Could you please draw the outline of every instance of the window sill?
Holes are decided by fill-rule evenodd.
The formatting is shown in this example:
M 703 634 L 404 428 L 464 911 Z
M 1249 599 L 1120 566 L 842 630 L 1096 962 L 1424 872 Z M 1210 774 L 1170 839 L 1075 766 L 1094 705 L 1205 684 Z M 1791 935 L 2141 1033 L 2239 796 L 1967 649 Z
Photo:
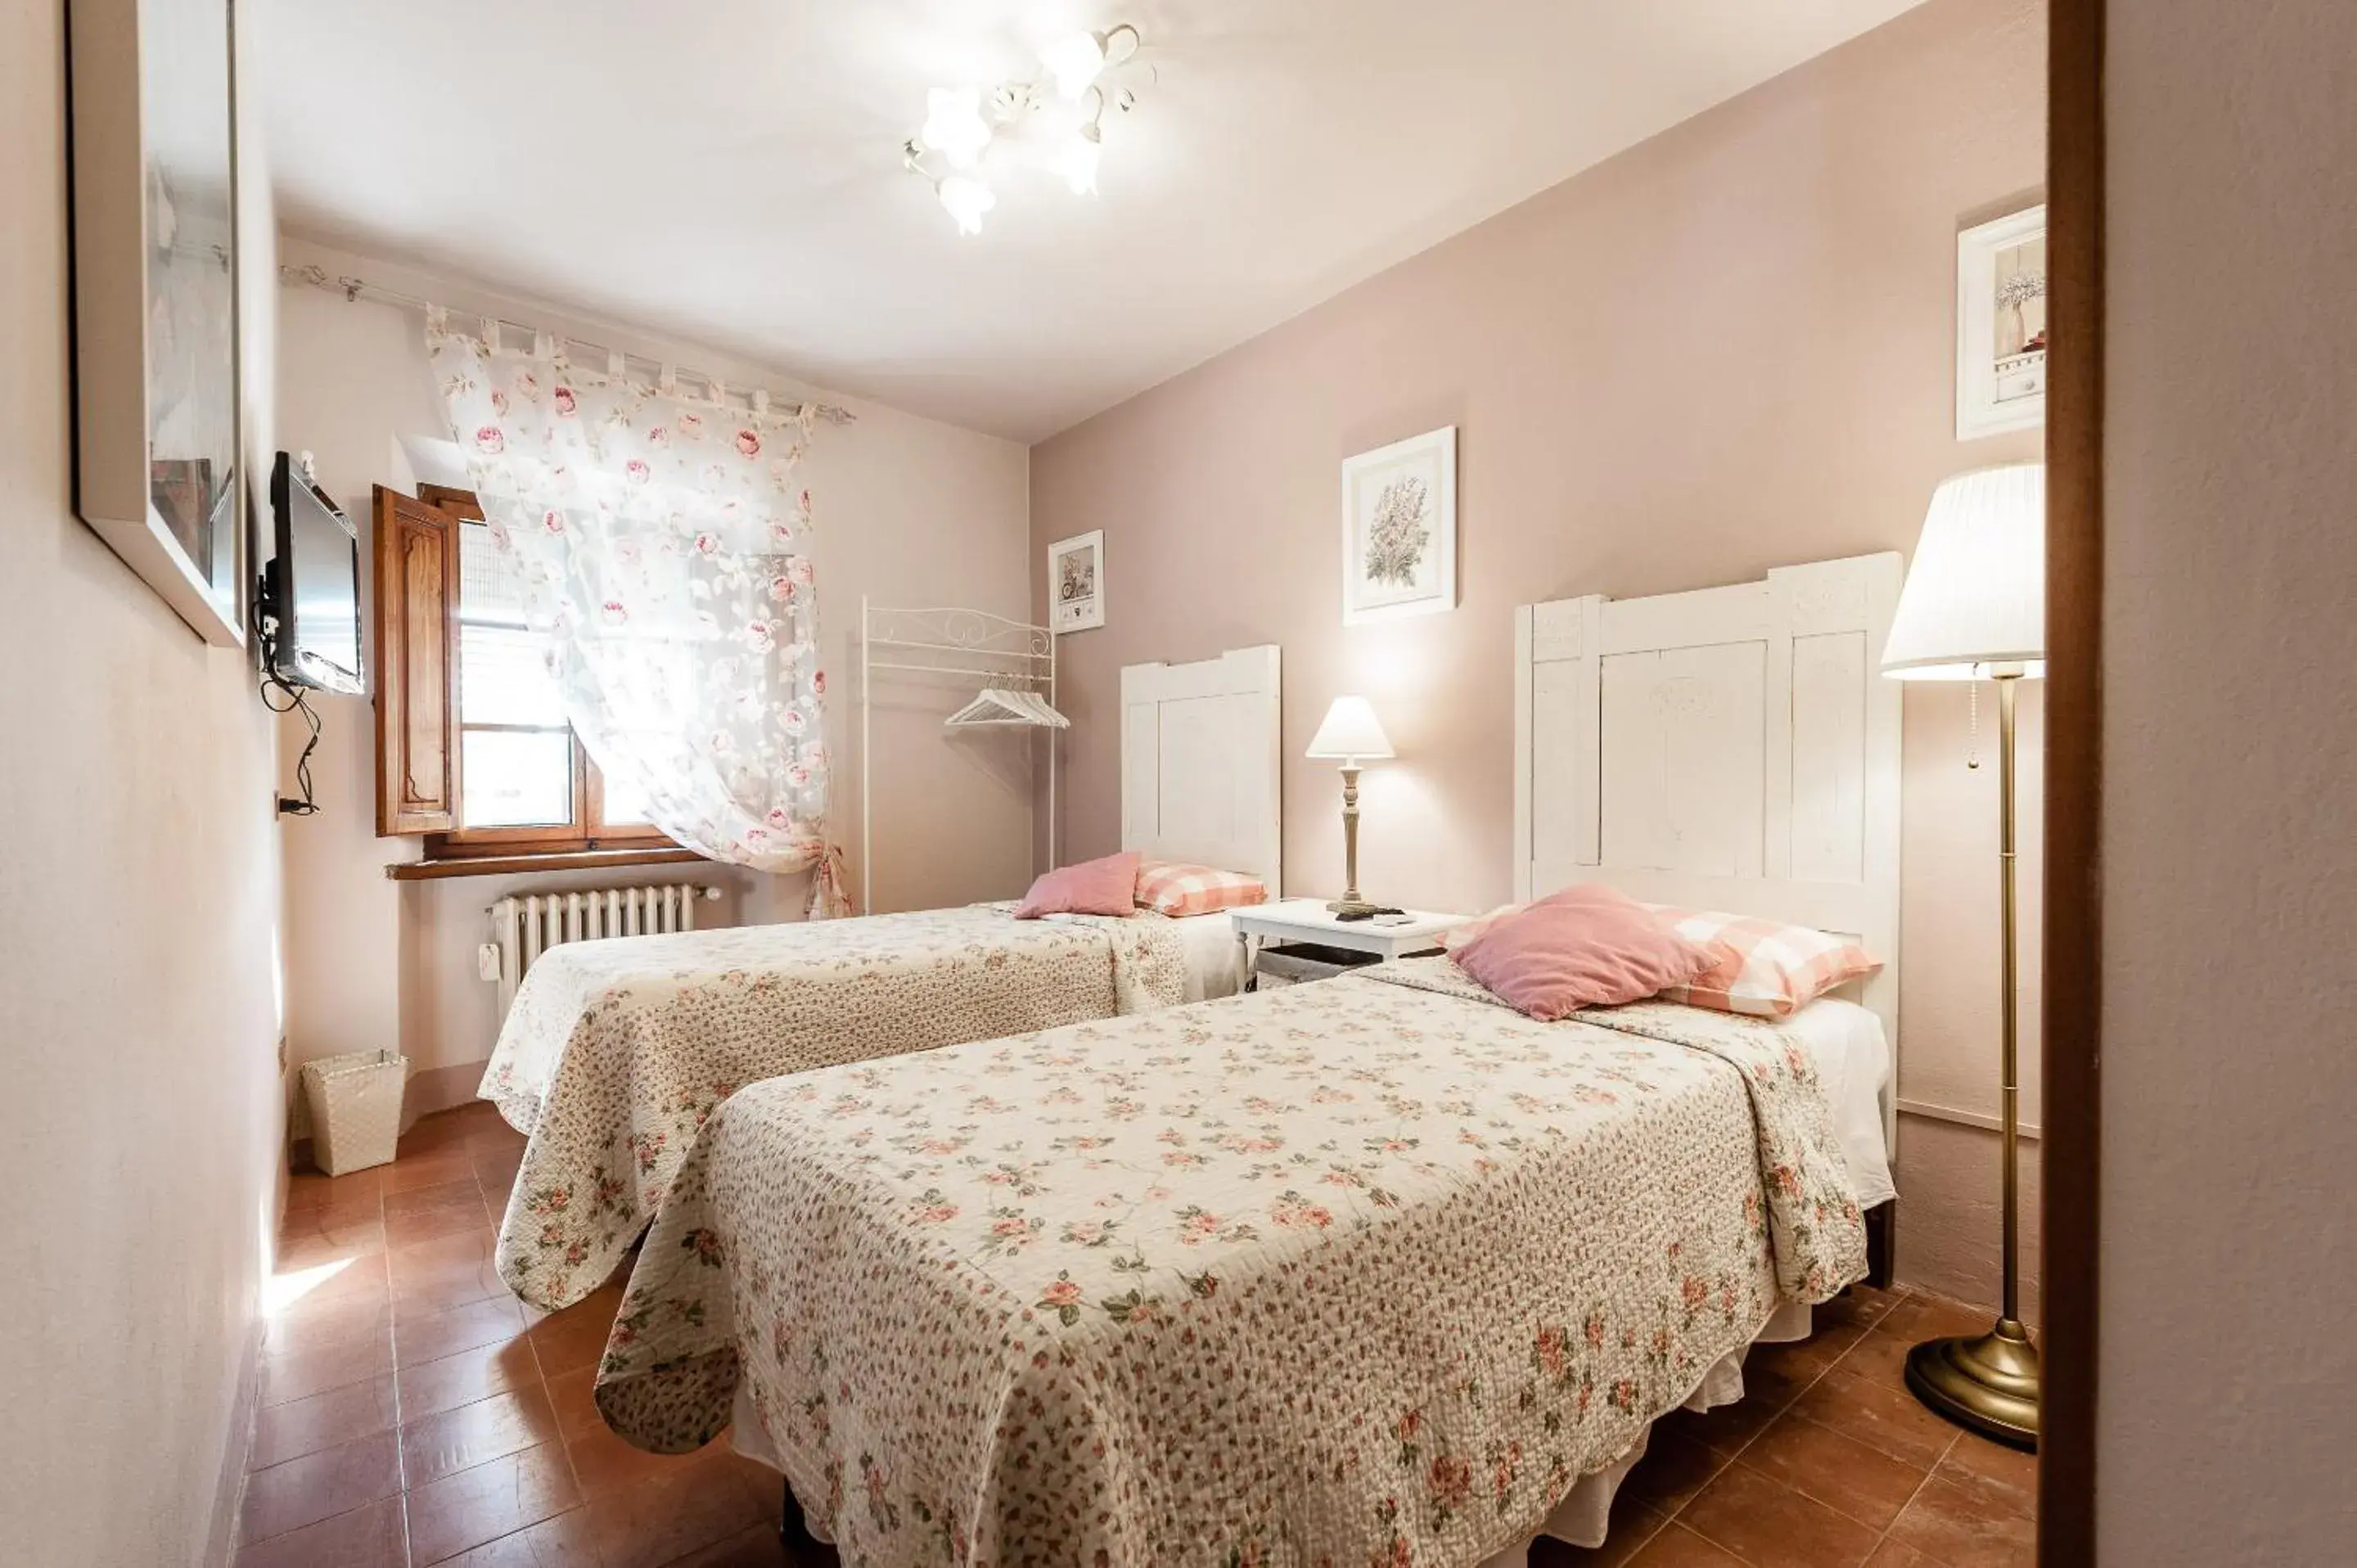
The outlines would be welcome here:
M 702 862 L 705 858 L 691 849 L 673 847 L 644 847 L 619 849 L 453 857 L 393 864 L 384 867 L 387 878 L 397 881 L 422 881 L 455 877 L 586 870 Z

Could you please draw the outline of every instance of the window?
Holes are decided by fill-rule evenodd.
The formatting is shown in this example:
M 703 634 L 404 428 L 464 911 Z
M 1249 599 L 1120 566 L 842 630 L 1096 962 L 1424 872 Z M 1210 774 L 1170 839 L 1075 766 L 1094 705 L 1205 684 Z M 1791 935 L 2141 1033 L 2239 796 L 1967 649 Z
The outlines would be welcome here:
M 429 860 L 673 846 L 646 820 L 640 791 L 597 768 L 570 727 L 546 663 L 549 632 L 529 618 L 516 562 L 498 548 L 471 493 L 421 486 L 421 500 L 378 491 L 378 563 L 380 832 L 425 833 Z

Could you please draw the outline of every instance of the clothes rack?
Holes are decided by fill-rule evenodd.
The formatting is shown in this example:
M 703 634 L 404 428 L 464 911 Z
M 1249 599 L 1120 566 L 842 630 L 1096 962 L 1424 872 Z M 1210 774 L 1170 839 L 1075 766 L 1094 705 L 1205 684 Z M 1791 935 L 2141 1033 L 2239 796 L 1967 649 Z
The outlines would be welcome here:
M 861 913 L 873 913 L 873 711 L 876 676 L 952 678 L 981 682 L 981 693 L 945 721 L 945 727 L 1039 730 L 1048 734 L 1048 865 L 1055 865 L 1059 754 L 1058 733 L 1071 723 L 1056 707 L 1056 642 L 1051 628 L 967 607 L 902 607 L 876 606 L 862 596 L 860 646 Z

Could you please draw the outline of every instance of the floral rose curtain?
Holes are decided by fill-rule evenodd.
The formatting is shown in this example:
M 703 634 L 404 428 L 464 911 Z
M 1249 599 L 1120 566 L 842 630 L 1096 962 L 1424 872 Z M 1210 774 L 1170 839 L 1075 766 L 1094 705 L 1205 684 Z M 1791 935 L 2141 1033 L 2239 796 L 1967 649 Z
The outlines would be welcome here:
M 681 843 L 717 860 L 780 874 L 813 868 L 813 917 L 848 913 L 838 851 L 827 842 L 828 758 L 821 733 L 826 680 L 819 662 L 809 495 L 795 478 L 813 417 L 808 408 L 773 413 L 758 394 L 751 411 L 633 381 L 623 364 L 576 365 L 561 342 L 506 342 L 495 323 L 481 338 L 453 330 L 441 311 L 427 317 L 428 355 L 497 547 L 519 557 L 534 620 L 552 628 L 552 668 L 575 731 L 602 770 L 636 784 L 654 824 Z

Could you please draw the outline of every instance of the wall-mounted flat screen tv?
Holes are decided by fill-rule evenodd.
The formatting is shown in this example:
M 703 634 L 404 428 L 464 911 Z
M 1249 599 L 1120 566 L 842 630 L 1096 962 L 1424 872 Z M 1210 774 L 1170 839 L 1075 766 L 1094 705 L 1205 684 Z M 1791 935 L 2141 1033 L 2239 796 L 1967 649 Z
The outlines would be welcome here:
M 270 495 L 275 524 L 275 559 L 271 563 L 264 589 L 268 610 L 278 621 L 271 661 L 275 674 L 288 682 L 340 693 L 360 694 L 363 689 L 360 618 L 358 542 L 354 526 L 282 451 L 274 465 Z

